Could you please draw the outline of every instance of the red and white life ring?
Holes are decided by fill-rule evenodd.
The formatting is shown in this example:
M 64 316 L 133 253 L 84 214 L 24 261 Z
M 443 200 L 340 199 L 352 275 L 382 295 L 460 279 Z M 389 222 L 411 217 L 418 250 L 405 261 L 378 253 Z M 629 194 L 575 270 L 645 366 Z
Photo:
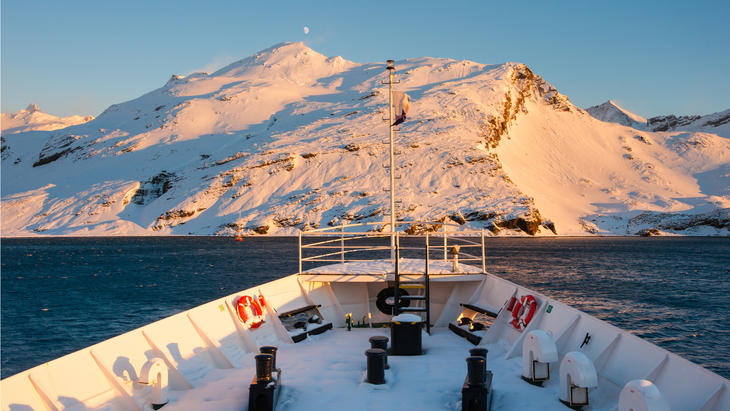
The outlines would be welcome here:
M 523 330 L 530 322 L 534 316 L 537 308 L 537 301 L 533 295 L 525 295 L 520 298 L 521 299 L 512 306 L 512 319 L 511 323 L 517 330 Z
M 259 328 L 264 321 L 262 307 L 266 304 L 262 295 L 258 299 L 247 295 L 243 295 L 237 299 L 236 306 L 239 319 L 249 328 Z

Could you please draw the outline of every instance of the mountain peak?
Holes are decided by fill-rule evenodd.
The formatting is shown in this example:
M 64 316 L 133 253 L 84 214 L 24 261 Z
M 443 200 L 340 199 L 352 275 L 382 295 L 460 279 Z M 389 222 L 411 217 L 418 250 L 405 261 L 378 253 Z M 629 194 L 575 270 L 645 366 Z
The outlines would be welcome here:
M 242 79 L 250 78 L 259 81 L 277 82 L 283 80 L 300 84 L 309 84 L 319 78 L 334 75 L 352 67 L 356 64 L 339 57 L 328 57 L 312 49 L 301 42 L 287 43 L 278 44 L 258 52 L 250 56 L 232 63 L 211 74 L 211 77 L 234 77 Z
M 336 59 L 331 59 L 324 55 L 319 53 L 307 46 L 302 42 L 284 42 L 262 50 L 248 57 L 230 64 L 213 73 L 213 76 L 235 76 L 249 72 L 263 74 L 260 69 L 266 69 L 267 75 L 276 74 L 280 69 L 284 75 L 294 69 L 301 68 L 308 65 L 320 66 L 326 63 L 331 63 Z M 344 61 L 341 57 L 339 60 Z
M 20 133 L 35 130 L 55 130 L 87 122 L 95 118 L 92 116 L 86 116 L 74 115 L 66 117 L 59 117 L 41 111 L 38 105 L 34 103 L 30 103 L 25 109 L 21 109 L 16 113 L 2 113 L 0 128 L 0 132 L 5 135 Z
M 609 100 L 601 104 L 590 107 L 585 110 L 596 119 L 607 122 L 612 122 L 636 128 L 643 127 L 646 123 L 646 119 L 623 108 L 615 100 Z

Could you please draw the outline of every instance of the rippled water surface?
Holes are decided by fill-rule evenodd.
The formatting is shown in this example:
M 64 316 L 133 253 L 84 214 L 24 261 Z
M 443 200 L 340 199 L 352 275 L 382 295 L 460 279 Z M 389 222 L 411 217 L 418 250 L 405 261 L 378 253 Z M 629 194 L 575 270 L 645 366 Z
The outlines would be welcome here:
M 210 300 L 293 273 L 297 270 L 297 238 L 244 238 L 241 243 L 229 238 L 204 237 L 166 237 L 162 238 L 84 238 L 2 239 L 1 338 L 2 378 Z M 730 240 L 726 238 L 496 238 L 487 240 L 487 265 L 490 272 L 554 297 L 685 357 L 726 377 L 730 377 Z M 406 243 L 420 244 L 415 239 Z

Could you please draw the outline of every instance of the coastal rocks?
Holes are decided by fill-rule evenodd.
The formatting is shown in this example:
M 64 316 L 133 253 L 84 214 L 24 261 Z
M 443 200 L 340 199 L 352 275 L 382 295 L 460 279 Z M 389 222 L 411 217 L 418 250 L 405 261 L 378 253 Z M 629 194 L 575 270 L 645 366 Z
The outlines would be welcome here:
M 652 229 L 645 229 L 641 230 L 636 233 L 638 236 L 645 237 L 657 236 L 661 235 L 661 231 L 655 228 L 650 228 Z
M 598 227 L 595 223 L 581 218 L 581 219 L 578 220 L 579 225 L 584 232 L 591 234 L 598 234 L 600 231 Z
M 413 223 L 404 230 L 406 234 L 411 235 L 417 235 L 424 234 L 427 232 L 434 232 L 438 231 L 442 228 L 442 224 L 435 223 L 431 224 L 427 223 Z
M 262 226 L 258 226 L 249 228 L 249 229 L 257 234 L 259 234 L 264 235 L 262 234 L 267 234 L 270 228 L 270 226 L 268 225 L 260 225 Z
M 447 218 L 461 225 L 471 221 L 480 221 L 484 222 L 484 227 L 489 230 L 494 234 L 497 234 L 504 229 L 519 231 L 529 235 L 536 235 L 542 226 L 557 235 L 557 231 L 553 222 L 548 220 L 543 221 L 539 211 L 535 207 L 528 206 L 521 211 L 504 214 L 496 211 L 479 210 L 469 211 L 463 214 L 459 212 L 447 216 Z
M 539 213 L 536 209 L 531 213 L 527 213 L 518 217 L 495 222 L 495 226 L 501 229 L 511 229 L 515 230 L 518 229 L 530 235 L 536 235 L 542 223 Z
M 694 215 L 686 214 L 644 212 L 631 219 L 628 224 L 627 230 L 638 235 L 655 235 L 660 231 L 664 231 L 681 232 L 687 230 L 694 230 L 704 228 L 722 229 L 730 231 L 730 208 L 722 208 L 707 213 L 695 214 Z

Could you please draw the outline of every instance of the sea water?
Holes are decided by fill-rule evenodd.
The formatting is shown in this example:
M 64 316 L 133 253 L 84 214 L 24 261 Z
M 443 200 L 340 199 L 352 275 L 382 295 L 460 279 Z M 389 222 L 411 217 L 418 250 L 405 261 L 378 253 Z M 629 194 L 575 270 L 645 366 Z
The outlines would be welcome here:
M 3 239 L 1 243 L 1 338 L 2 378 L 219 297 L 297 272 L 297 239 L 289 237 L 252 237 L 237 241 L 232 238 L 208 237 L 67 238 Z M 648 340 L 726 377 L 730 377 L 730 283 L 730 238 L 632 238 L 487 238 L 486 243 L 487 270 L 492 273 L 555 298 Z M 401 243 L 417 247 L 423 240 L 413 239 Z

